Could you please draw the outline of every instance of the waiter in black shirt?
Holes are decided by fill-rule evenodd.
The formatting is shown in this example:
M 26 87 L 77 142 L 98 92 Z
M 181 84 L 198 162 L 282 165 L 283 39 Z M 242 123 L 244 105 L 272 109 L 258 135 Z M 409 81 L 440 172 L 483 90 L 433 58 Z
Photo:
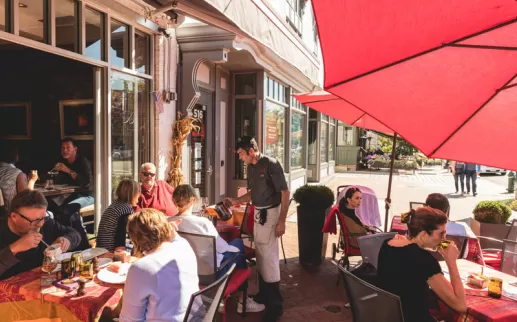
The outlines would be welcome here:
M 245 136 L 238 139 L 236 150 L 240 158 L 247 166 L 248 193 L 238 198 L 226 198 L 224 203 L 232 205 L 251 201 L 255 208 L 255 215 L 254 238 L 256 252 L 257 268 L 259 275 L 259 292 L 255 298 L 256 302 L 267 305 L 264 321 L 271 322 L 277 321 L 283 313 L 283 301 L 279 288 L 280 276 L 278 239 L 285 233 L 285 226 L 290 197 L 290 194 L 282 167 L 276 159 L 260 154 L 255 138 Z
M 82 219 L 80 215 L 80 209 L 94 204 L 94 199 L 92 195 L 93 187 L 93 176 L 90 161 L 78 153 L 78 148 L 72 138 L 64 138 L 61 142 L 61 152 L 62 160 L 55 165 L 55 169 L 59 171 L 59 173 L 54 181 L 58 184 L 63 184 L 80 187 L 80 191 L 65 197 L 61 196 L 62 200 L 58 198 L 54 198 L 50 205 L 50 209 L 56 214 L 56 218 L 61 224 L 72 227 L 81 233 L 82 239 L 80 249 L 84 249 L 89 248 L 87 235 L 82 224 Z
M 1 218 L 0 227 L 0 280 L 7 278 L 32 269 L 41 266 L 43 262 L 43 253 L 46 247 L 42 240 L 48 244 L 61 243 L 61 248 L 63 252 L 70 250 L 74 250 L 79 244 L 81 236 L 72 228 L 63 226 L 51 219 L 47 214 L 47 202 L 44 196 L 38 191 L 24 190 L 16 195 L 11 202 L 11 209 L 8 216 Z

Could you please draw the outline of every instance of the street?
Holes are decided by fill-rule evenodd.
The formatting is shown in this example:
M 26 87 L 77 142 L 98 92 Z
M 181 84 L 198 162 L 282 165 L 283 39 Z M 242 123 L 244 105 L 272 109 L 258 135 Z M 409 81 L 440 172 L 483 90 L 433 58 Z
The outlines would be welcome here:
M 488 174 L 481 175 L 477 180 L 478 196 L 455 194 L 454 179 L 451 173 L 439 168 L 426 168 L 413 174 L 394 174 L 391 194 L 392 204 L 390 216 L 397 215 L 409 210 L 409 202 L 424 202 L 429 193 L 442 193 L 448 197 L 451 205 L 450 220 L 457 220 L 472 217 L 472 211 L 478 202 L 484 200 L 499 200 L 513 198 L 514 194 L 507 193 L 507 176 Z M 359 185 L 366 186 L 374 190 L 377 196 L 382 220 L 384 220 L 384 203 L 387 193 L 389 175 L 387 171 L 373 171 L 368 172 L 337 173 L 326 183 L 334 192 L 339 185 Z M 515 211 L 512 217 L 517 217 Z

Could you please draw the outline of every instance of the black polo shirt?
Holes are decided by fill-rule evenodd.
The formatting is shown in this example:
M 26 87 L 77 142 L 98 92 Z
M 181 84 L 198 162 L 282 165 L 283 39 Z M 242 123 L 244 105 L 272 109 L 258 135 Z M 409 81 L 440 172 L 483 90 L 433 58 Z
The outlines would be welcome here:
M 90 192 L 93 191 L 93 177 L 91 163 L 90 161 L 81 155 L 78 154 L 75 161 L 71 163 L 64 159 L 61 159 L 60 163 L 61 162 L 77 174 L 76 179 L 73 179 L 70 175 L 63 172 L 59 172 L 59 173 L 53 183 L 61 184 L 65 184 L 73 186 L 79 186 L 85 190 Z
M 288 188 L 283 169 L 279 162 L 276 159 L 260 154 L 257 164 L 249 164 L 247 168 L 247 181 L 248 187 L 251 191 L 251 197 L 253 205 L 257 207 L 266 207 L 281 204 L 281 191 L 288 190 Z

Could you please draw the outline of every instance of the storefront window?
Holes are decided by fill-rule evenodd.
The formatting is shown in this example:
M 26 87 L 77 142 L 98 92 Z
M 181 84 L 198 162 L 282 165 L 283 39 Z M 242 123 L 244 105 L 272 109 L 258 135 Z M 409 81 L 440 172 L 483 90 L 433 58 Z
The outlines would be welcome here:
M 265 108 L 264 106 L 265 114 L 264 121 L 265 129 L 264 131 L 265 135 L 265 148 L 264 154 L 277 159 L 285 170 L 284 155 L 284 149 L 285 117 L 285 107 L 274 103 L 270 101 L 265 101 Z
M 335 135 L 335 122 L 333 122 L 329 124 L 329 145 L 328 143 L 329 149 L 328 153 L 329 159 L 329 161 L 333 161 L 335 159 L 334 155 L 335 151 L 336 140 Z
M 19 2 L 18 7 L 14 10 L 18 9 L 19 17 L 19 35 L 26 38 L 41 42 L 45 42 L 47 37 L 46 36 L 46 30 L 47 20 L 44 13 L 45 13 L 44 6 L 45 0 L 34 0 L 26 4 L 22 2 Z
M 150 39 L 148 35 L 138 32 L 135 32 L 135 38 L 134 42 L 135 50 L 135 67 L 138 72 L 146 74 L 150 74 L 149 65 Z
M 6 29 L 6 0 L 0 0 L 0 29 L 1 31 L 5 31 Z
M 255 137 L 256 135 L 256 122 L 257 118 L 256 101 L 255 99 L 235 99 L 235 132 L 236 138 L 240 137 L 245 135 Z M 246 179 L 246 167 L 236 153 L 235 158 L 235 179 Z
M 112 19 L 110 24 L 111 36 L 111 45 L 110 52 L 111 64 L 123 68 L 129 68 L 129 26 L 118 21 Z
M 321 126 L 320 145 L 320 159 L 321 163 L 324 163 L 328 161 L 328 154 L 327 156 L 328 148 L 328 141 L 327 143 L 328 135 L 328 123 L 324 122 L 321 122 Z
M 291 168 L 299 168 L 303 166 L 304 146 L 303 141 L 304 135 L 303 131 L 305 122 L 305 115 L 298 113 L 293 111 L 291 119 Z
M 266 76 L 266 82 L 265 82 L 267 85 L 265 89 L 265 95 L 270 98 L 279 102 L 288 104 L 287 103 L 287 96 L 286 96 L 289 90 L 288 87 L 284 86 L 274 79 L 269 77 L 270 76 Z
M 150 126 L 149 122 L 148 87 L 148 81 L 136 77 L 114 72 L 111 78 L 111 137 L 112 159 L 112 189 L 115 189 L 120 181 L 125 178 L 134 178 L 137 174 L 138 168 L 142 162 L 149 161 L 149 130 Z
M 309 155 L 308 160 L 308 165 L 317 165 L 317 149 L 318 141 L 317 143 L 318 137 L 318 129 L 317 112 L 309 108 L 309 126 L 308 141 L 309 139 L 308 152 Z
M 85 18 L 85 38 L 86 43 L 85 47 L 85 55 L 88 57 L 100 60 L 104 60 L 104 43 L 105 43 L 103 35 L 104 31 L 104 16 L 102 13 L 88 7 L 86 7 L 84 16 Z
M 353 127 L 349 126 L 346 124 L 342 122 L 338 122 L 338 126 L 337 145 L 340 146 L 347 146 L 354 145 L 353 140 Z
M 55 0 L 55 25 L 56 47 L 75 52 L 78 52 L 78 23 L 76 5 L 76 0 Z

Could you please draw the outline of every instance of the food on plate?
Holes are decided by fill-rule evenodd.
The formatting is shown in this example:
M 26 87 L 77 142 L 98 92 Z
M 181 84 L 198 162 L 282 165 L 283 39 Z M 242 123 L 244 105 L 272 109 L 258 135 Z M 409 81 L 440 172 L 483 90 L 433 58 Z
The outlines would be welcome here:
M 109 264 L 107 268 L 109 271 L 119 275 L 127 275 L 128 270 L 129 268 L 129 264 L 127 263 L 123 263 L 119 261 Z
M 60 282 L 63 284 L 71 284 L 75 282 L 73 279 L 64 279 Z
M 467 279 L 467 283 L 481 288 L 485 288 L 487 287 L 489 282 L 489 278 L 487 276 L 479 274 L 480 273 L 470 273 Z

